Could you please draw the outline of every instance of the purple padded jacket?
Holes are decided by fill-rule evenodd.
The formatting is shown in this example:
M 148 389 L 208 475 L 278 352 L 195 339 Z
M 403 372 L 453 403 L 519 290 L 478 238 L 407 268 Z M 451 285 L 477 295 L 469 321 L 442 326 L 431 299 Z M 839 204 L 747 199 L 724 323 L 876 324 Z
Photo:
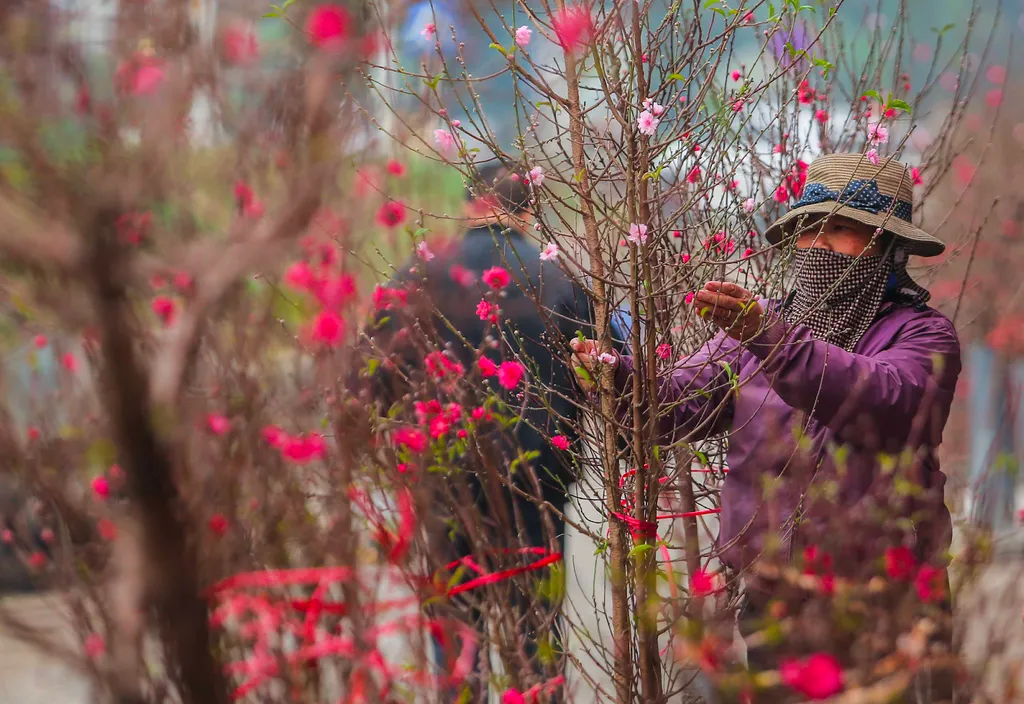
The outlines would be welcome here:
M 916 547 L 921 559 L 939 559 L 948 549 L 951 537 L 951 518 L 941 498 L 946 477 L 940 472 L 936 453 L 949 412 L 961 366 L 960 349 L 955 328 L 945 316 L 928 307 L 910 308 L 887 301 L 852 353 L 811 337 L 809 329 L 777 321 L 744 345 L 721 333 L 658 380 L 658 395 L 662 413 L 662 440 L 693 441 L 728 431 L 728 473 L 721 494 L 722 511 L 718 544 L 723 561 L 735 569 L 745 569 L 765 548 L 765 536 L 774 531 L 780 540 L 771 542 L 791 557 L 795 542 L 792 517 L 799 511 L 798 533 L 804 533 L 806 527 L 835 532 L 835 518 L 867 515 L 871 498 L 892 491 L 891 473 L 882 470 L 884 455 L 895 456 L 909 448 L 916 452 L 915 473 L 924 489 L 914 511 Z M 616 372 L 616 387 L 625 395 L 631 390 L 633 359 L 621 356 Z M 878 557 L 877 546 L 864 545 L 859 559 L 872 560 Z M 832 492 L 805 489 L 832 479 Z M 763 488 L 770 477 L 778 478 L 767 502 Z

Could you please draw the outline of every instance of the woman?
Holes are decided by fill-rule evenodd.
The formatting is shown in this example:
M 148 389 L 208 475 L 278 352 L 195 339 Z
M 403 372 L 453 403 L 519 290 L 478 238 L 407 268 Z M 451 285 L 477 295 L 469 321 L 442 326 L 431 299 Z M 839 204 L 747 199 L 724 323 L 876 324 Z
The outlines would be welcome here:
M 925 305 L 930 295 L 906 274 L 907 255 L 934 256 L 945 250 L 942 242 L 911 224 L 912 179 L 906 166 L 892 160 L 873 165 L 862 155 L 834 154 L 813 161 L 801 200 L 765 233 L 771 244 L 794 244 L 793 290 L 782 303 L 760 301 L 738 284 L 711 280 L 692 300 L 698 313 L 721 329 L 719 334 L 657 381 L 658 403 L 666 408 L 660 432 L 670 441 L 692 441 L 728 432 L 728 475 L 723 487 L 719 555 L 726 565 L 743 573 L 748 601 L 740 625 L 745 635 L 757 629 L 769 611 L 776 587 L 752 573 L 765 558 L 796 563 L 817 576 L 863 579 L 877 573 L 885 550 L 912 551 L 915 566 L 932 565 L 941 575 L 951 536 L 951 520 L 942 500 L 944 481 L 936 455 L 961 367 L 957 334 L 949 319 Z M 616 355 L 614 382 L 625 401 L 632 395 L 634 359 Z M 596 371 L 596 341 L 574 341 L 574 364 Z M 864 531 L 880 505 L 890 511 L 875 532 Z M 910 497 L 892 488 L 907 480 L 917 488 Z M 750 653 L 759 667 L 777 667 L 771 659 Z M 837 559 L 823 559 L 826 543 Z M 893 471 L 891 457 L 902 457 Z

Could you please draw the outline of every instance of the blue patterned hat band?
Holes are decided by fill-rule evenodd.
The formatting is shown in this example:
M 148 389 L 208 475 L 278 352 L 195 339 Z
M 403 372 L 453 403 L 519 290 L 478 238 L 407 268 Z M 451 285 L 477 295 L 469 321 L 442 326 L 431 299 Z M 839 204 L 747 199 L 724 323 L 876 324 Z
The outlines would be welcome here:
M 875 180 L 865 179 L 857 179 L 850 181 L 842 191 L 832 190 L 820 183 L 807 184 L 799 201 L 795 203 L 793 208 L 832 201 L 850 207 L 875 214 L 892 212 L 893 217 L 910 222 L 912 217 L 912 206 L 910 202 L 881 194 Z

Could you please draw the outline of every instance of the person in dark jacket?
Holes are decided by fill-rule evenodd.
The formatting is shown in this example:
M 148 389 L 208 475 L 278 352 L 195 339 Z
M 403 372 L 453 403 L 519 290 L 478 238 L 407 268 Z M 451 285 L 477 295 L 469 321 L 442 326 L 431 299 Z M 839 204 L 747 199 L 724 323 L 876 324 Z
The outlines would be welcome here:
M 581 334 L 593 337 L 593 308 L 583 288 L 566 272 L 555 244 L 540 246 L 533 235 L 532 187 L 526 176 L 518 177 L 501 166 L 481 169 L 471 185 L 466 206 L 470 229 L 446 245 L 420 246 L 412 261 L 399 270 L 385 290 L 401 292 L 403 303 L 379 314 L 377 329 L 367 333 L 388 363 L 376 375 L 375 395 L 385 408 L 418 386 L 409 381 L 422 374 L 427 350 L 443 350 L 459 362 L 466 378 L 476 378 L 480 353 L 497 365 L 509 360 L 519 362 L 526 369 L 526 384 L 512 392 L 502 389 L 492 375 L 488 392 L 504 398 L 517 422 L 496 433 L 498 460 L 466 454 L 460 478 L 467 482 L 471 501 L 460 501 L 454 481 L 445 481 L 439 500 L 447 505 L 442 514 L 450 531 L 432 531 L 445 561 L 478 553 L 480 541 L 469 537 L 459 513 L 472 504 L 491 552 L 524 547 L 564 553 L 566 489 L 577 478 L 566 445 L 578 447 L 579 393 L 566 362 L 569 339 Z M 495 269 L 507 272 L 509 280 L 496 299 L 485 280 Z M 495 468 L 505 486 L 496 489 Z M 497 311 L 487 306 L 497 300 Z
M 891 159 L 874 164 L 861 154 L 832 154 L 813 161 L 800 202 L 765 232 L 769 243 L 795 246 L 792 291 L 780 305 L 761 300 L 734 282 L 710 281 L 692 299 L 697 313 L 721 329 L 716 336 L 658 380 L 659 401 L 666 410 L 661 431 L 674 440 L 693 441 L 728 432 L 728 473 L 722 491 L 718 554 L 727 566 L 744 575 L 747 605 L 739 623 L 745 636 L 760 628 L 776 593 L 751 570 L 767 555 L 802 566 L 807 573 L 865 581 L 883 565 L 883 555 L 899 555 L 917 571 L 917 579 L 936 577 L 931 595 L 939 597 L 952 533 L 937 453 L 962 365 L 958 337 L 951 320 L 926 305 L 930 294 L 911 279 L 906 269 L 908 255 L 935 256 L 945 251 L 941 241 L 911 224 L 912 178 L 907 167 Z M 629 398 L 634 358 L 619 354 L 613 363 L 616 388 Z M 596 368 L 595 341 L 573 341 L 575 364 Z M 884 527 L 861 531 L 879 506 L 889 509 Z M 750 647 L 752 665 L 773 670 L 779 663 Z M 820 559 L 822 544 L 835 546 L 835 561 Z M 903 502 L 900 479 L 916 487 Z M 896 470 L 883 468 L 885 457 L 893 458 Z

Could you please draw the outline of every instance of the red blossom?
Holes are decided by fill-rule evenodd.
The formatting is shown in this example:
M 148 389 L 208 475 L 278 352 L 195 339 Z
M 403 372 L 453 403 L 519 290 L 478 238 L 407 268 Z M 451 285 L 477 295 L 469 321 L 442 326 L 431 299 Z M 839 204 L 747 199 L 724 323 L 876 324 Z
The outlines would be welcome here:
M 165 77 L 164 63 L 160 58 L 138 54 L 118 67 L 115 78 L 119 87 L 122 92 L 134 95 L 148 95 L 154 93 L 162 83 Z
M 526 704 L 526 700 L 523 694 L 518 689 L 510 688 L 503 693 L 502 697 L 501 704 Z
M 523 365 L 515 361 L 505 361 L 497 368 L 497 378 L 500 385 L 509 390 L 515 389 L 523 379 L 525 372 Z
M 844 674 L 841 665 L 833 656 L 825 653 L 817 653 L 804 660 L 785 660 L 780 667 L 780 675 L 784 684 L 813 701 L 826 699 L 842 691 Z
M 403 289 L 396 289 L 378 285 L 373 291 L 372 298 L 375 309 L 380 310 L 385 310 L 394 307 L 404 307 L 408 302 L 408 292 Z
M 406 172 L 406 166 L 396 159 L 390 159 L 387 163 L 386 167 L 388 172 L 393 175 L 399 177 L 403 176 Z
M 776 190 L 774 194 L 774 200 L 778 203 L 786 203 L 789 199 L 789 192 L 784 184 L 780 184 Z
M 886 573 L 890 579 L 904 581 L 910 580 L 914 573 L 916 562 L 913 552 L 906 546 L 887 547 L 884 554 L 884 563 Z
M 694 166 L 690 171 L 687 176 L 687 182 L 691 183 L 696 183 L 700 180 L 701 174 L 701 168 Z
M 346 8 L 337 4 L 322 4 L 312 10 L 307 18 L 306 30 L 313 45 L 320 48 L 335 48 L 348 38 L 351 22 L 350 16 Z
M 48 339 L 45 335 L 39 334 L 41 335 L 36 335 L 33 339 L 33 345 L 38 349 L 42 349 L 46 347 L 48 343 Z
M 480 320 L 485 320 L 494 323 L 498 323 L 499 312 L 499 308 L 496 304 L 489 302 L 485 299 L 481 299 L 476 308 L 476 313 Z
M 86 657 L 92 660 L 98 659 L 104 655 L 106 651 L 106 647 L 105 642 L 102 636 L 96 633 L 91 633 L 84 639 L 83 646 L 83 651 Z
M 557 448 L 564 451 L 569 449 L 570 445 L 569 441 L 567 437 L 563 435 L 556 435 L 551 438 L 551 442 L 553 446 Z
M 457 378 L 464 373 L 464 367 L 459 363 L 453 360 L 442 352 L 438 351 L 433 351 L 426 356 L 424 361 L 427 370 L 433 377 L 438 379 L 451 378 Z
M 31 554 L 28 559 L 29 564 L 33 569 L 37 570 L 41 569 L 45 566 L 47 561 L 46 556 L 42 552 L 36 551 Z
M 698 569 L 691 577 L 690 583 L 691 595 L 698 597 L 706 597 L 714 593 L 717 588 L 715 575 L 703 569 Z
M 231 426 L 231 421 L 225 416 L 211 413 L 207 417 L 207 424 L 210 431 L 216 435 L 222 435 L 229 431 Z
M 261 429 L 261 435 L 266 442 L 273 447 L 280 448 L 288 438 L 287 434 L 278 426 L 274 425 L 268 425 Z
M 510 273 L 506 270 L 500 267 L 493 267 L 483 272 L 482 279 L 487 285 L 496 290 L 499 290 L 509 285 L 511 278 Z
M 397 201 L 390 201 L 381 206 L 377 213 L 376 218 L 377 223 L 385 227 L 390 228 L 396 227 L 405 221 L 406 217 L 406 210 L 403 202 Z
M 658 346 L 656 350 L 656 354 L 658 358 L 664 360 L 668 360 L 671 356 L 672 351 L 671 346 L 667 343 L 663 343 Z
M 157 296 L 152 299 L 151 306 L 153 311 L 160 319 L 164 326 L 168 326 L 172 324 L 174 320 L 176 311 L 176 307 L 173 299 L 165 296 Z
M 415 453 L 421 453 L 425 451 L 429 448 L 429 441 L 425 433 L 420 430 L 413 428 L 400 428 L 393 433 L 393 440 L 396 445 Z
M 346 325 L 344 319 L 332 311 L 328 310 L 323 310 L 314 319 L 312 323 L 311 336 L 314 341 L 333 347 L 339 345 L 345 335 Z
M 922 565 L 914 579 L 914 585 L 919 598 L 924 602 L 931 603 L 942 601 L 946 597 L 945 584 L 945 571 L 928 565 Z
M 209 529 L 215 536 L 220 537 L 226 534 L 229 527 L 228 519 L 222 513 L 215 513 L 209 520 L 208 525 Z
M 235 25 L 225 28 L 222 37 L 222 49 L 224 58 L 228 63 L 236 65 L 244 65 L 251 64 L 259 58 L 259 46 L 254 32 L 250 28 Z
M 117 538 L 117 528 L 115 523 L 108 519 L 104 518 L 97 521 L 97 531 L 103 540 L 112 541 Z
M 498 373 L 498 365 L 489 358 L 482 355 L 477 361 L 477 364 L 482 376 L 486 378 L 494 376 Z
M 292 437 L 286 435 L 282 440 L 280 446 L 282 456 L 288 460 L 300 464 L 304 464 L 315 459 L 322 459 L 326 453 L 326 447 L 323 437 L 315 432 L 310 434 Z
M 94 496 L 101 501 L 106 500 L 110 494 L 110 487 L 108 479 L 104 476 L 99 476 L 94 478 L 91 485 Z

